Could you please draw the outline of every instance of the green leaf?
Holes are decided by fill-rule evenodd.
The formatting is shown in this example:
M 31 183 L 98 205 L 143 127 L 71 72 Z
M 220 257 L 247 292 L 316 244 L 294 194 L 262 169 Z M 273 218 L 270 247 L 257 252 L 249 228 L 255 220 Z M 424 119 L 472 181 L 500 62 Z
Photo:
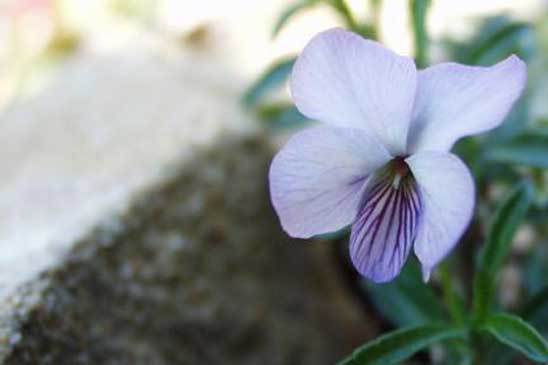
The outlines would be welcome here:
M 487 151 L 486 155 L 486 159 L 493 161 L 507 163 L 544 168 L 548 168 L 548 135 L 539 133 L 530 132 L 530 133 L 520 135 L 499 146 L 494 147 Z
M 537 48 L 534 29 L 530 24 L 513 21 L 510 17 L 498 15 L 482 19 L 481 23 L 476 28 L 477 30 L 473 36 L 465 42 L 445 41 L 449 47 L 450 57 L 456 61 L 467 64 L 487 65 L 491 65 L 507 57 L 513 53 L 517 54 L 520 58 L 527 60 L 535 53 Z
M 353 356 L 350 356 L 346 358 L 337 363 L 337 365 L 355 365 L 355 363 L 352 357 Z
M 310 120 L 300 113 L 294 105 L 287 103 L 282 103 L 280 104 L 275 104 L 261 105 L 257 110 L 258 117 L 266 123 L 269 128 L 278 129 L 296 127 L 301 127 Z
M 533 189 L 530 183 L 526 182 L 522 182 L 516 186 L 510 194 L 502 203 L 498 208 L 490 225 L 487 237 L 487 241 L 483 248 L 479 258 L 478 267 L 474 283 L 474 309 L 475 319 L 480 321 L 486 317 L 492 304 L 495 289 L 496 275 L 500 268 L 510 249 L 516 230 L 525 216 L 533 198 Z
M 467 61 L 471 64 L 477 64 L 486 65 L 496 62 L 512 53 L 517 53 L 521 54 L 530 52 L 528 43 L 532 37 L 533 29 L 529 24 L 523 23 L 510 23 L 497 31 L 482 43 L 476 45 L 469 54 Z
M 288 6 L 281 14 L 275 24 L 272 35 L 273 38 L 276 37 L 281 30 L 288 22 L 292 17 L 296 15 L 300 12 L 304 10 L 308 9 L 318 4 L 321 0 L 301 0 L 293 3 Z
M 430 4 L 430 0 L 411 0 L 410 7 L 411 7 L 410 11 L 412 20 L 412 25 L 416 60 L 419 67 L 426 67 L 428 64 L 428 46 L 429 40 L 427 30 L 427 12 Z
M 544 338 L 530 325 L 519 317 L 514 315 L 506 314 L 497 314 L 489 317 L 483 325 L 483 329 L 491 334 L 502 343 L 519 351 L 532 360 L 540 363 L 544 363 L 548 362 L 548 344 Z
M 451 339 L 455 339 L 464 338 L 466 333 L 465 329 L 451 327 L 444 325 L 431 324 L 405 328 L 386 334 L 369 343 L 355 350 L 352 356 L 356 365 L 384 365 L 393 364 L 406 359 L 421 350 L 422 350 L 435 343 Z
M 486 270 L 489 274 L 496 274 L 500 268 L 510 249 L 515 234 L 517 230 L 528 210 L 532 201 L 534 193 L 532 186 L 529 182 L 523 181 L 517 185 L 509 195 L 498 208 L 490 225 L 485 246 L 483 247 L 479 262 L 479 267 Z
M 375 284 L 369 281 L 363 282 L 376 309 L 395 325 L 400 327 L 405 326 L 424 324 L 430 322 L 439 322 L 446 318 L 444 310 L 438 298 L 429 286 L 424 285 L 421 276 L 419 265 L 414 261 L 410 261 L 406 265 L 397 279 L 390 283 L 384 284 Z
M 281 87 L 286 81 L 290 74 L 296 59 L 294 56 L 278 61 L 271 65 L 245 93 L 243 99 L 244 105 L 248 107 L 254 107 L 270 92 L 274 89 Z
M 359 33 L 361 32 L 361 28 L 354 16 L 351 10 L 347 4 L 345 0 L 322 0 L 329 5 L 335 10 L 345 23 L 345 26 L 350 30 Z

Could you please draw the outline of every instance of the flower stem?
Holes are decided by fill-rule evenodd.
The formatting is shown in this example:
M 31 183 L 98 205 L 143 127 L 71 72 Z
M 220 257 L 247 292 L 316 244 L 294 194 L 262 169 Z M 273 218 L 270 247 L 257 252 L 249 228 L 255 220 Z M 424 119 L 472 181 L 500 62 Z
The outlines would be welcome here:
M 411 0 L 410 5 L 410 10 L 412 21 L 413 35 L 415 50 L 415 58 L 418 66 L 423 68 L 427 66 L 429 62 L 428 57 L 428 51 L 429 39 L 427 29 L 427 12 L 430 4 L 430 0 Z
M 441 281 L 442 285 L 442 289 L 444 301 L 448 309 L 450 315 L 455 324 L 459 325 L 463 325 L 465 321 L 465 316 L 464 311 L 462 307 L 462 300 L 460 300 L 453 286 L 452 276 L 451 274 L 450 265 L 448 262 L 444 262 L 440 267 Z

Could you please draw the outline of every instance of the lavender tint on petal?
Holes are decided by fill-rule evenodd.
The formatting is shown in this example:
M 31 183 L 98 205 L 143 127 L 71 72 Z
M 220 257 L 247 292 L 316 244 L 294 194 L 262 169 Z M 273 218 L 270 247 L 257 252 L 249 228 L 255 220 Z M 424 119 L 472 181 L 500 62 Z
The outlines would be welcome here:
M 302 131 L 294 135 L 272 161 L 269 176 L 271 200 L 285 231 L 293 237 L 306 238 L 319 234 L 332 232 L 351 224 L 356 216 L 361 195 L 367 176 L 390 160 L 388 152 L 365 132 L 361 130 L 345 129 L 323 126 Z
M 421 202 L 413 179 L 409 176 L 400 181 L 391 174 L 387 175 L 381 173 L 381 177 L 374 177 L 370 183 L 359 206 L 359 213 L 353 226 L 350 241 L 350 252 L 352 261 L 357 270 L 363 275 L 376 282 L 388 282 L 398 275 L 410 252 L 417 230 L 421 213 Z
M 409 130 L 408 141 L 408 152 L 426 151 L 428 150 L 449 151 L 455 142 L 462 137 L 487 131 L 500 125 L 524 89 L 527 78 L 527 69 L 525 63 L 516 56 L 510 56 L 505 60 L 489 67 L 469 66 L 453 63 L 443 63 L 427 68 L 419 73 L 419 85 L 414 107 L 414 117 Z
M 467 167 L 457 156 L 447 153 L 430 151 L 432 152 L 420 152 L 407 158 L 406 162 L 413 174 L 421 195 L 422 215 L 421 223 L 418 228 L 414 248 L 415 253 L 422 265 L 424 280 L 428 280 L 431 270 L 454 248 L 469 224 L 473 214 L 475 198 L 475 190 L 473 178 Z
M 330 29 L 315 36 L 304 49 L 295 63 L 290 82 L 290 87 L 293 100 L 301 113 L 311 119 L 334 126 L 349 128 L 363 129 L 375 135 L 393 156 L 405 153 L 408 130 L 410 125 L 417 86 L 417 72 L 414 62 L 411 58 L 398 55 L 376 42 L 365 39 L 354 33 L 338 29 Z

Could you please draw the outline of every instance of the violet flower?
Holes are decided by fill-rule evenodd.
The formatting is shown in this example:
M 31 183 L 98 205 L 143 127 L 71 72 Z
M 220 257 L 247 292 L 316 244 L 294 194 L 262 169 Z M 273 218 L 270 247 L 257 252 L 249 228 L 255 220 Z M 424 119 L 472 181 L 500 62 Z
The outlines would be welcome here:
M 374 42 L 340 29 L 332 29 L 315 36 L 305 48 L 294 66 L 290 86 L 293 99 L 301 114 L 326 124 L 297 133 L 273 159 L 269 176 L 272 202 L 285 231 L 293 237 L 304 238 L 335 231 L 351 224 L 350 253 L 353 264 L 362 275 L 376 282 L 388 282 L 398 275 L 408 256 L 412 247 L 422 266 L 424 281 L 428 280 L 432 270 L 455 246 L 471 220 L 475 198 L 474 182 L 469 170 L 460 159 L 449 151 L 459 138 L 487 131 L 500 125 L 526 84 L 526 66 L 518 57 L 512 56 L 492 67 L 475 67 L 445 62 L 418 72 L 412 58 L 400 56 Z

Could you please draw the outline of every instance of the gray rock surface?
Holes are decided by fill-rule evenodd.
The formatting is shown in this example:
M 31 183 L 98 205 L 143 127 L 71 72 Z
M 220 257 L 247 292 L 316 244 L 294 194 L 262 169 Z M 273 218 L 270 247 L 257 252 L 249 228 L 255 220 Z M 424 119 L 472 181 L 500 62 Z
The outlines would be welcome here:
M 218 64 L 163 49 L 116 56 L 73 64 L 56 85 L 37 98 L 14 106 L 0 117 L 2 178 L 0 182 L 0 286 L 0 364 L 332 364 L 372 332 L 348 292 L 343 288 L 327 243 L 294 242 L 282 233 L 268 200 L 266 174 L 272 152 L 269 144 L 237 107 L 238 86 Z

